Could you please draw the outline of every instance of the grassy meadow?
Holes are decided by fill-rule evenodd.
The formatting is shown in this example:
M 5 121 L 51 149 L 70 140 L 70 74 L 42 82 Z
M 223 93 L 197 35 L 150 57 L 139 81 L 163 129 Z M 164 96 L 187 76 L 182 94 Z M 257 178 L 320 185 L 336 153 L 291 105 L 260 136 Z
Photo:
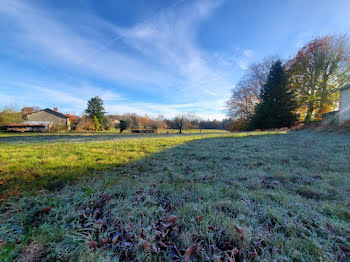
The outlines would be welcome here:
M 349 261 L 350 243 L 350 135 L 331 132 L 320 133 L 299 131 L 295 132 L 265 132 L 179 135 L 175 136 L 126 138 L 118 140 L 77 142 L 73 141 L 17 143 L 0 143 L 0 261 L 236 261 Z

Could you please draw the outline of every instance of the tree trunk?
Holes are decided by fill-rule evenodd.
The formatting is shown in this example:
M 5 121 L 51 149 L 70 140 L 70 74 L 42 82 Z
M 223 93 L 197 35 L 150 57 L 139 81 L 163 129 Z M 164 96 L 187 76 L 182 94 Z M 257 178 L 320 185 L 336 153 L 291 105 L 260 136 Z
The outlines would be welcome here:
M 311 121 L 312 116 L 314 109 L 314 105 L 311 101 L 308 105 L 307 116 L 306 114 L 305 122 L 307 123 Z

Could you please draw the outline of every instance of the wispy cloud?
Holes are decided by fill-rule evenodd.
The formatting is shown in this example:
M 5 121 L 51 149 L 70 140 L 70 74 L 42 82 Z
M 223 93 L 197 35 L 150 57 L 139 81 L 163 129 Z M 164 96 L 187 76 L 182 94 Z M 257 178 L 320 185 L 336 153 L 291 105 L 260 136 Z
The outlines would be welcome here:
M 96 16 L 90 12 L 83 14 L 95 27 L 90 30 L 83 30 L 79 27 L 66 23 L 51 11 L 32 5 L 25 1 L 15 0 L 4 0 L 0 7 L 0 13 L 4 14 L 3 19 L 13 22 L 13 29 L 10 37 L 12 45 L 22 52 L 28 59 L 40 61 L 43 68 L 49 72 L 54 67 L 60 67 L 71 72 L 105 79 L 128 88 L 124 91 L 138 90 L 162 97 L 166 97 L 170 105 L 160 104 L 156 106 L 138 101 L 129 101 L 128 105 L 133 105 L 136 109 L 140 104 L 151 111 L 170 108 L 178 110 L 175 105 L 191 103 L 197 106 L 191 109 L 198 112 L 204 111 L 210 113 L 203 105 L 210 104 L 213 114 L 217 114 L 216 110 L 221 110 L 223 103 L 219 102 L 228 97 L 229 90 L 233 87 L 232 68 L 233 63 L 244 69 L 255 53 L 251 50 L 240 50 L 235 54 L 213 54 L 202 49 L 196 41 L 196 34 L 202 22 L 209 18 L 224 1 L 205 0 L 180 3 L 176 8 L 164 10 L 146 22 L 127 28 L 112 24 Z M 88 96 L 100 95 L 113 109 L 120 107 L 120 100 L 126 98 L 112 90 L 105 87 L 93 87 L 81 84 L 78 89 Z M 53 90 L 52 85 L 49 90 L 41 84 L 40 93 L 79 105 L 83 105 L 83 97 L 76 93 L 74 87 L 68 90 L 61 91 Z M 120 38 L 117 43 L 109 41 L 116 37 Z M 118 99 L 118 107 L 112 104 Z M 98 31 L 109 32 L 108 36 Z M 118 51 L 122 45 L 124 51 Z M 167 110 L 172 114 L 176 111 Z

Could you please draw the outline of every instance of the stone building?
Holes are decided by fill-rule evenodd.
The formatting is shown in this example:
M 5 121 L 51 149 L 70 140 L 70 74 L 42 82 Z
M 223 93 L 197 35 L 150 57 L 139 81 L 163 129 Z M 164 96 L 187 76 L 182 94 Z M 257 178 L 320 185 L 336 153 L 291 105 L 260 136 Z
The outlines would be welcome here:
M 340 92 L 340 99 L 338 115 L 338 119 L 339 123 L 343 123 L 346 121 L 350 121 L 350 84 L 349 84 L 339 88 Z
M 52 123 L 51 129 L 53 125 L 54 126 L 67 130 L 71 130 L 71 125 L 69 117 L 61 113 L 57 112 L 57 108 L 53 108 L 55 109 L 53 110 L 46 108 L 46 109 L 34 112 L 26 115 L 26 120 L 30 121 L 43 122 L 48 122 Z

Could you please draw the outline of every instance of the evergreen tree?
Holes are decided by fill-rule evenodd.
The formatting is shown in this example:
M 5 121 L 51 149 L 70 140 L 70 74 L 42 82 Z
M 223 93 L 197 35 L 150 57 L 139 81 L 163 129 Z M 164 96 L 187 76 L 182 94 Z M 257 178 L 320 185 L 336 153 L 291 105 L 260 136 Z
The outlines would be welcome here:
M 120 122 L 118 126 L 120 130 L 120 133 L 124 132 L 123 131 L 128 129 L 129 127 L 130 129 L 130 121 L 128 120 L 120 120 Z
M 94 121 L 94 117 L 96 117 L 99 123 L 104 123 L 105 119 L 105 111 L 103 103 L 103 100 L 97 96 L 92 98 L 88 101 L 88 105 L 86 110 L 85 111 L 88 115 L 92 121 Z
M 249 125 L 250 129 L 263 129 L 287 127 L 293 126 L 297 120 L 297 116 L 294 112 L 297 107 L 293 92 L 288 89 L 288 79 L 280 60 L 277 60 L 272 66 L 266 83 L 261 90 L 260 97 L 260 102 L 257 106 Z

